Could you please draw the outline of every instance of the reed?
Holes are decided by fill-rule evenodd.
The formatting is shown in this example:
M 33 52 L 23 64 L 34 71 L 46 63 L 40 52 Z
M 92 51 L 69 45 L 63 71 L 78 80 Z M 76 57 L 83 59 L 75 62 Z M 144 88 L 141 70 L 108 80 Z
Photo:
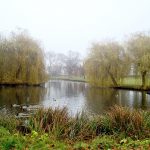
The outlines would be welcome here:
M 39 132 L 46 132 L 52 134 L 57 138 L 62 139 L 79 140 L 79 139 L 83 140 L 87 140 L 95 138 L 97 136 L 106 134 L 107 135 L 117 134 L 124 133 L 126 137 L 127 136 L 134 138 L 139 138 L 150 137 L 150 118 L 148 114 L 148 113 L 141 111 L 136 110 L 132 110 L 126 107 L 114 106 L 103 116 L 100 116 L 92 118 L 89 117 L 84 113 L 76 115 L 76 117 L 70 117 L 67 112 L 68 112 L 66 108 L 60 109 L 59 108 L 53 109 L 40 109 L 34 116 L 30 118 L 30 124 L 32 128 L 33 129 Z
M 45 109 L 40 109 L 34 114 L 30 117 L 27 124 L 23 124 L 23 120 L 19 120 L 9 115 L 4 115 L 6 116 L 0 115 L 0 125 L 10 131 L 15 133 L 18 129 L 18 132 L 22 132 L 24 134 L 31 134 L 33 130 L 34 131 L 40 134 L 45 134 L 45 133 L 52 136 L 57 139 L 62 140 L 78 141 L 79 140 L 88 141 L 93 139 L 99 136 L 106 135 L 113 135 L 117 136 L 120 135 L 124 135 L 124 137 L 129 137 L 133 139 L 139 139 L 150 138 L 150 112 L 148 111 L 140 111 L 132 109 L 126 108 L 127 107 L 113 106 L 105 115 L 101 116 L 90 117 L 86 115 L 88 114 L 82 113 L 83 114 L 78 114 L 74 117 L 69 116 L 68 111 L 66 108 L 61 109 L 59 108 L 51 109 L 53 108 Z M 25 131 L 31 131 L 29 132 L 25 133 L 27 132 Z
M 150 128 L 148 126 L 149 120 L 145 117 L 144 116 L 144 112 L 142 111 L 136 110 L 134 109 L 130 110 L 132 109 L 125 107 L 115 106 L 110 109 L 110 110 L 107 114 L 108 117 L 110 121 L 110 126 L 114 132 L 125 133 L 126 137 L 127 136 L 138 138 L 142 138 L 142 136 L 146 136 L 149 137 L 150 135 Z

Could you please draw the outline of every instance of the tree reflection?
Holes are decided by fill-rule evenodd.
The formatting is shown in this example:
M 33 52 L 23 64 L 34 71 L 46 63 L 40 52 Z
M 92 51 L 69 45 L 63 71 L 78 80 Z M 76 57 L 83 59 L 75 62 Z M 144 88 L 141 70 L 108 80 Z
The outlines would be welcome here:
M 147 96 L 146 91 L 143 91 L 141 94 L 142 98 L 141 96 L 141 108 L 143 109 L 147 109 L 148 108 L 147 103 Z
M 39 104 L 41 100 L 42 102 L 44 95 L 45 97 L 46 89 L 42 87 L 25 87 L 21 86 L 23 87 L 1 87 L 0 90 L 0 105 L 1 107 L 6 106 L 4 107 L 9 107 L 14 104 L 22 105 L 33 104 Z
M 86 103 L 87 110 L 93 113 L 100 114 L 104 112 L 110 108 L 111 106 L 116 105 L 129 107 L 139 109 L 148 109 L 150 105 L 148 102 L 148 96 L 146 93 L 146 91 L 141 92 L 137 91 L 122 90 L 118 90 L 106 88 L 107 89 L 97 88 L 88 88 L 87 92 L 86 93 Z
M 115 104 L 119 103 L 117 98 L 115 97 L 118 97 L 118 91 L 116 90 L 110 89 L 94 88 L 88 88 L 87 92 L 86 92 L 87 108 L 88 109 L 93 113 L 95 113 L 99 114 L 104 113 L 107 109 L 108 111 L 109 107 L 113 106 Z

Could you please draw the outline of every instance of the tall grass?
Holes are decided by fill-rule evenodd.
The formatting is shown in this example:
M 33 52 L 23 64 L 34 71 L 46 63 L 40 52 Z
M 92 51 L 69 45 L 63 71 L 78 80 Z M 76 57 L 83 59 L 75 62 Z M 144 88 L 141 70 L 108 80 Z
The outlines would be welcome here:
M 97 136 L 102 135 L 118 135 L 122 134 L 126 137 L 130 137 L 134 139 L 150 138 L 150 112 L 136 110 L 122 107 L 118 106 L 113 106 L 105 115 L 101 116 L 97 116 L 92 118 L 83 113 L 79 115 L 79 114 L 74 117 L 70 117 L 66 108 L 60 109 L 58 108 L 54 109 L 48 108 L 50 109 L 39 109 L 28 121 L 28 128 L 23 128 L 21 125 L 21 129 L 26 129 L 30 128 L 31 131 L 35 131 L 42 134 L 47 133 L 57 139 L 78 140 L 89 140 L 93 139 Z M 13 117 L 9 116 L 4 116 L 0 115 L 0 126 L 4 127 L 10 131 L 12 131 L 16 132 L 17 129 L 20 129 L 18 126 L 22 123 L 22 120 L 18 120 Z M 28 134 L 30 134 L 29 131 Z
M 133 110 L 124 107 L 114 106 L 103 116 L 96 116 L 92 118 L 83 113 L 74 117 L 70 117 L 66 108 L 61 109 L 55 108 L 57 109 L 39 109 L 28 121 L 27 126 L 22 125 L 22 120 L 18 120 L 15 118 L 8 115 L 2 116 L 2 113 L 0 116 L 0 149 L 62 149 L 66 149 L 66 144 L 68 149 L 122 149 L 138 149 L 136 148 L 145 149 L 150 149 L 150 112 Z M 29 130 L 32 132 L 25 132 Z
M 133 138 L 133 136 L 137 137 L 141 136 L 141 133 L 145 134 L 144 133 L 145 130 L 146 132 L 146 128 L 142 112 L 135 110 L 131 110 L 128 108 L 126 108 L 115 106 L 111 108 L 110 112 L 107 113 L 108 116 L 110 121 L 111 127 L 115 132 L 123 132 L 128 136 L 132 136 Z
M 60 138 L 64 139 L 64 138 L 76 140 L 78 139 L 87 140 L 92 139 L 97 136 L 100 135 L 106 134 L 123 133 L 126 135 L 124 136 L 129 136 L 133 138 L 141 138 L 150 137 L 150 118 L 148 114 L 150 112 L 145 112 L 134 110 L 130 110 L 129 108 L 125 108 L 117 106 L 114 106 L 104 116 L 101 116 L 93 118 L 92 119 L 83 113 L 82 115 L 78 115 L 75 117 L 69 117 L 68 113 L 66 108 L 62 109 L 50 109 L 44 110 L 46 109 L 41 109 L 33 116 L 35 117 L 30 118 L 30 124 L 32 128 L 38 131 L 52 133 L 56 138 Z
M 74 139 L 77 137 L 81 139 L 82 139 L 88 136 L 88 132 L 90 128 L 90 125 L 89 120 L 84 114 L 80 115 L 77 115 L 77 116 L 73 118 L 69 117 L 68 112 L 66 108 L 60 109 L 58 108 L 54 109 L 48 108 L 50 109 L 41 109 L 31 118 L 30 119 L 30 124 L 32 128 L 38 131 L 43 132 L 43 131 L 46 132 L 53 134 L 55 137 L 60 138 L 67 138 Z M 91 137 L 91 133 L 90 131 L 90 135 Z M 86 135 L 84 134 L 87 133 Z

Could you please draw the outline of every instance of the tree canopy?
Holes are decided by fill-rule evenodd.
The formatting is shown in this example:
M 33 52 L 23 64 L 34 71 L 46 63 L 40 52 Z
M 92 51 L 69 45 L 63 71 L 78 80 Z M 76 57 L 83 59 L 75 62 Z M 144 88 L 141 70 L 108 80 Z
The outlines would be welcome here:
M 146 89 L 148 85 L 148 80 L 147 80 L 150 74 L 150 34 L 148 33 L 143 33 L 145 32 L 141 33 L 132 34 L 128 40 L 122 44 L 122 45 L 117 42 L 113 41 L 102 42 L 98 42 L 92 45 L 92 46 L 86 60 L 85 59 L 85 64 L 86 76 L 89 82 L 92 84 L 100 86 L 112 86 L 117 87 L 121 85 L 123 80 L 128 76 L 129 77 L 138 77 L 139 81 L 138 85 L 140 89 Z
M 146 84 L 146 75 L 149 73 L 150 69 L 150 36 L 149 34 L 139 33 L 140 34 L 136 34 L 132 35 L 128 41 L 127 45 L 128 49 L 128 52 L 130 57 L 132 61 L 132 65 L 133 63 L 134 65 L 137 69 L 138 73 L 140 73 L 142 78 L 142 87 L 145 88 Z
M 124 51 L 124 48 L 116 42 L 111 42 L 107 41 L 109 42 L 105 42 L 97 43 L 93 44 L 87 59 L 86 59 L 85 63 L 85 67 L 86 73 L 88 78 L 91 83 L 96 84 L 103 86 L 110 85 L 114 86 L 118 86 L 118 82 L 122 76 L 123 76 L 127 73 L 127 69 L 124 68 L 128 66 L 126 64 L 127 58 Z
M 1 37 L 0 42 L 0 83 L 3 84 L 38 84 L 44 82 L 46 79 L 46 74 L 45 65 L 44 54 L 42 49 L 37 41 L 30 37 L 27 33 L 23 32 L 19 33 L 15 33 L 11 34 L 8 38 Z

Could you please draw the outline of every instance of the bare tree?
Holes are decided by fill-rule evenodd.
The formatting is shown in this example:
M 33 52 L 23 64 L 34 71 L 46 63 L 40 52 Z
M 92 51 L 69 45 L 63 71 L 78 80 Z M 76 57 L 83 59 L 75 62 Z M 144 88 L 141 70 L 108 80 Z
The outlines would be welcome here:
M 65 68 L 68 75 L 75 75 L 77 71 L 79 66 L 80 66 L 80 57 L 78 52 L 72 51 L 68 51 L 68 53 L 65 60 Z
M 47 52 L 46 56 L 47 56 L 48 67 L 48 71 L 51 76 L 57 76 L 63 74 L 64 70 L 64 68 L 65 64 L 64 64 L 66 57 L 65 55 L 61 53 Z

